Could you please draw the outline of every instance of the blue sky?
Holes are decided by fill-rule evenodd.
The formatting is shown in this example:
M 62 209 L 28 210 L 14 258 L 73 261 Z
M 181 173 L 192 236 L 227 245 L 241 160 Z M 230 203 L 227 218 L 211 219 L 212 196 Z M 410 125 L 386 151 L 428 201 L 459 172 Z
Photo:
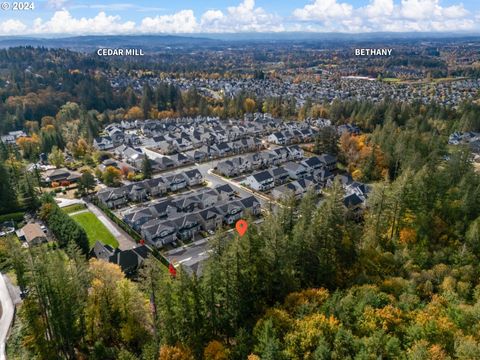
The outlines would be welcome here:
M 275 0 L 179 0 L 173 1 L 157 0 L 106 0 L 102 1 L 84 0 L 34 0 L 35 10 L 21 12 L 10 9 L 0 11 L 0 35 L 47 35 L 126 34 L 258 32 L 304 31 L 319 32 L 331 31 L 356 33 L 360 32 L 387 31 L 401 32 L 406 31 L 480 31 L 480 0 Z

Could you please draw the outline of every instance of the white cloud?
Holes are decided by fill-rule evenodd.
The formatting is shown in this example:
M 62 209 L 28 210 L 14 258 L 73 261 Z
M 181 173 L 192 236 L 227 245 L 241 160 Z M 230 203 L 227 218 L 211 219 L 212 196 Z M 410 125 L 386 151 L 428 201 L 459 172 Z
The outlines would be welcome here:
M 402 0 L 401 3 L 400 12 L 403 18 L 408 19 L 419 20 L 429 18 L 433 16 L 441 16 L 442 10 L 438 3 L 438 0 Z
M 393 12 L 394 8 L 394 4 L 393 0 L 373 0 L 370 4 L 363 8 L 364 14 L 369 17 L 372 18 L 391 16 Z
M 449 7 L 443 9 L 442 15 L 447 18 L 459 18 L 467 16 L 469 13 L 463 6 L 462 4 L 458 5 L 453 5 Z
M 202 15 L 201 20 L 201 24 L 208 24 L 223 20 L 225 17 L 221 10 L 208 10 Z
M 48 0 L 47 5 L 58 8 L 49 19 L 39 18 L 30 23 L 15 19 L 0 22 L 0 35 L 51 34 L 123 34 L 146 33 L 193 33 L 260 32 L 303 31 L 337 31 L 348 32 L 391 31 L 441 31 L 480 30 L 480 15 L 471 13 L 460 3 L 444 6 L 441 0 L 369 0 L 368 4 L 357 8 L 349 4 L 350 0 L 303 0 L 308 2 L 302 7 L 295 9 L 289 17 L 282 17 L 257 6 L 254 0 L 239 0 L 238 6 L 230 6 L 225 9 L 210 9 L 199 15 L 194 14 L 193 10 L 186 9 L 170 14 L 156 15 L 163 9 L 142 7 L 133 3 L 111 3 L 108 12 L 127 11 L 140 13 L 147 10 L 152 14 L 136 22 L 124 20 L 119 16 L 105 13 L 106 6 L 95 4 L 69 6 L 70 10 L 88 7 L 91 11 L 97 9 L 100 13 L 91 17 L 75 17 L 65 6 L 70 1 L 64 0 Z
M 17 35 L 23 33 L 26 29 L 27 28 L 25 24 L 18 20 L 9 19 L 0 23 L 0 34 L 3 35 Z
M 440 0 L 401 0 L 397 3 L 393 0 L 370 0 L 369 4 L 363 7 L 355 8 L 346 3 L 339 2 L 339 0 L 315 0 L 314 2 L 294 10 L 293 17 L 301 21 L 308 21 L 314 24 L 314 29 L 324 31 L 366 32 L 371 31 L 454 31 L 478 29 L 478 25 L 461 3 L 445 7 L 441 5 Z
M 121 22 L 119 16 L 109 16 L 104 12 L 99 12 L 94 18 L 75 18 L 66 10 L 61 10 L 55 12 L 51 19 L 45 22 L 41 18 L 34 19 L 33 32 L 39 34 L 116 34 L 127 33 L 135 31 L 135 23 L 131 21 Z
M 219 10 L 209 10 L 204 13 L 201 18 L 201 27 L 204 32 L 276 32 L 285 30 L 280 17 L 274 14 L 269 13 L 260 7 L 255 7 L 255 0 L 245 0 L 237 6 L 228 7 L 225 14 Z
M 304 6 L 303 8 L 295 9 L 293 13 L 294 17 L 300 20 L 304 20 L 327 21 L 331 19 L 342 18 L 347 18 L 351 16 L 353 11 L 353 6 L 347 3 L 339 3 L 335 0 L 315 0 L 313 4 L 309 4 Z
M 171 15 L 164 15 L 153 17 L 147 17 L 142 20 L 139 29 L 141 32 L 152 33 L 190 33 L 197 32 L 199 29 L 197 21 L 192 10 L 183 10 Z

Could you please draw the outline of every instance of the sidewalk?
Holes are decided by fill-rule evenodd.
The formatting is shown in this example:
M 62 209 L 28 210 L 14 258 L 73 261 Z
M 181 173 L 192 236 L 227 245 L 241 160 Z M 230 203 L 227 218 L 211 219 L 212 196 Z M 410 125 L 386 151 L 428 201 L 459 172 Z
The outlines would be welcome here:
M 97 217 L 107 228 L 117 240 L 119 244 L 119 250 L 128 250 L 134 248 L 138 246 L 136 242 L 124 231 L 115 223 L 109 218 L 97 207 L 91 203 L 86 203 L 88 209 L 97 216 Z

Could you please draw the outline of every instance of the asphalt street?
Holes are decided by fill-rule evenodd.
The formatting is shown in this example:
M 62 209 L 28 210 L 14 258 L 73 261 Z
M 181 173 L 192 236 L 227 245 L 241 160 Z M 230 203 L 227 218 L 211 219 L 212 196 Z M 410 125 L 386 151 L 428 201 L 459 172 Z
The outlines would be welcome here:
M 0 300 L 2 309 L 2 313 L 0 319 L 0 360 L 6 359 L 5 348 L 6 343 L 6 339 L 14 314 L 14 306 L 6 283 L 3 274 L 0 274 Z
M 233 156 L 214 160 L 202 163 L 197 163 L 176 169 L 155 174 L 154 177 L 165 176 L 183 172 L 194 169 L 198 169 L 207 182 L 207 186 L 213 188 L 220 185 L 228 184 L 237 192 L 240 197 L 247 197 L 253 195 L 260 201 L 263 210 L 270 208 L 270 199 L 264 195 L 252 191 L 242 186 L 236 181 L 222 177 L 211 172 L 219 162 L 240 156 L 238 154 Z M 209 254 L 208 245 L 208 237 L 191 243 L 185 246 L 175 249 L 169 251 L 164 254 L 167 259 L 177 265 L 181 264 L 185 266 L 193 268 L 202 261 L 208 258 Z M 142 150 L 151 158 L 158 158 L 164 156 L 145 148 Z M 188 193 L 192 191 L 180 192 L 172 196 Z M 235 230 L 232 229 L 227 231 L 230 233 Z M 261 223 L 261 219 L 254 223 Z M 157 198 L 151 201 L 158 201 Z

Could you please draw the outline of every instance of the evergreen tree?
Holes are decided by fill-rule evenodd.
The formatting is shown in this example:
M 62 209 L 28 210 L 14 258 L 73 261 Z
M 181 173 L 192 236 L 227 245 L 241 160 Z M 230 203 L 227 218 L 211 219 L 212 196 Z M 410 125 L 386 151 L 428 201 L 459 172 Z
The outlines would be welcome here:
M 12 184 L 10 174 L 8 170 L 3 163 L 0 163 L 0 213 L 7 213 L 15 211 L 18 207 L 16 192 L 14 187 Z
M 144 157 L 142 163 L 142 168 L 143 178 L 146 179 L 150 179 L 152 176 L 153 171 L 151 161 L 146 154 Z
M 330 126 L 320 128 L 318 133 L 315 139 L 315 143 L 314 152 L 318 154 L 325 154 L 338 155 L 338 142 L 339 138 L 335 128 Z
M 31 177 L 31 173 L 25 172 L 22 177 L 21 181 L 19 183 L 20 190 L 19 193 L 20 201 L 23 208 L 31 210 L 36 210 L 40 205 L 40 201 L 38 197 L 37 191 L 35 187 L 39 185 L 34 183 L 36 179 Z
M 285 359 L 281 350 L 282 347 L 279 340 L 277 336 L 271 319 L 269 319 L 264 322 L 262 327 L 260 330 L 260 334 L 258 338 L 258 343 L 255 348 L 256 353 L 260 354 L 262 360 L 280 360 Z

